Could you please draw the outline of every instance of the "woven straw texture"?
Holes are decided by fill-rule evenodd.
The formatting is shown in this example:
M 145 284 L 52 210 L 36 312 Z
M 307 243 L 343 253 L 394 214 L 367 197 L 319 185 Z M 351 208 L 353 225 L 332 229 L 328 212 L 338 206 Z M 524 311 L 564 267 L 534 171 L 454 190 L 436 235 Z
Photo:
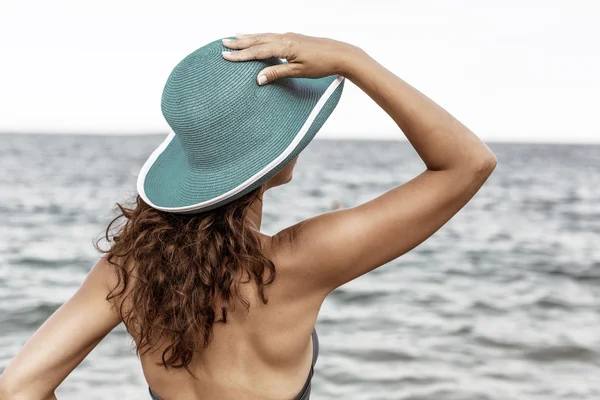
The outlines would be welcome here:
M 189 54 L 174 68 L 165 85 L 161 105 L 163 115 L 176 135 L 149 169 L 143 183 L 144 193 L 153 204 L 160 207 L 186 207 L 210 200 L 241 185 L 282 154 L 298 134 L 320 98 L 337 76 L 331 76 L 319 79 L 293 78 L 281 79 L 263 86 L 256 84 L 257 74 L 266 66 L 281 63 L 279 59 L 238 62 L 228 61 L 222 58 L 221 51 L 231 51 L 224 47 L 219 39 Z M 272 177 L 305 148 L 325 122 L 339 101 L 343 86 L 343 80 L 329 98 L 306 133 L 289 156 L 243 191 L 219 202 L 193 211 L 197 212 L 212 209 L 242 196 Z

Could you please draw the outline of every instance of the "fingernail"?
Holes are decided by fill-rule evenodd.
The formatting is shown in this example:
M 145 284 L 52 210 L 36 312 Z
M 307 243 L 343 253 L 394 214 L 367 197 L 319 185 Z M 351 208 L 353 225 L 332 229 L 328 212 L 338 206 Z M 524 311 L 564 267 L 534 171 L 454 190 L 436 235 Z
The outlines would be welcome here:
M 230 51 L 222 51 L 222 56 L 228 56 L 232 53 Z
M 260 85 L 264 85 L 267 81 L 267 77 L 264 75 L 259 75 L 258 78 L 258 84 Z
M 228 43 L 231 42 L 231 39 L 222 39 L 223 44 L 224 43 Z

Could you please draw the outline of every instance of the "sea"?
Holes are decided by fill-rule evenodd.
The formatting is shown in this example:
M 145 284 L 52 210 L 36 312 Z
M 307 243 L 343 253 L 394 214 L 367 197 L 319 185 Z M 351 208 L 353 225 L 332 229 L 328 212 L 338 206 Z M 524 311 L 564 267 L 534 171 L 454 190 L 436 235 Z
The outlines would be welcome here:
M 405 255 L 335 290 L 325 301 L 317 322 L 321 348 L 313 380 L 312 399 L 417 400 L 600 400 L 600 145 L 486 143 L 497 155 L 498 166 L 473 199 L 429 239 Z M 113 206 L 135 195 L 135 179 L 144 161 L 166 135 L 117 136 L 0 134 L 0 372 L 34 332 L 61 304 L 71 297 L 99 257 L 92 244 L 113 216 Z M 270 235 L 301 220 L 340 207 L 352 207 L 373 198 L 421 173 L 426 167 L 413 148 L 400 134 L 397 141 L 314 140 L 299 157 L 292 182 L 265 193 L 262 231 Z M 56 390 L 58 399 L 149 399 L 147 387 L 129 336 L 121 325 L 111 332 Z

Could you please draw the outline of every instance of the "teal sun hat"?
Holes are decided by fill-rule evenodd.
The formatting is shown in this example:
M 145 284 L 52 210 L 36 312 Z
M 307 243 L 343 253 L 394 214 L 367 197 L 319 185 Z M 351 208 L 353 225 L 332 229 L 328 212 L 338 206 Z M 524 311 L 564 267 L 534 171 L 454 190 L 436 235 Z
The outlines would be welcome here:
M 177 64 L 168 78 L 162 94 L 161 111 L 172 131 L 153 152 L 142 167 L 137 180 L 137 190 L 142 199 L 153 208 L 171 213 L 194 213 L 211 210 L 237 199 L 255 189 L 280 171 L 307 146 L 334 110 L 341 96 L 344 80 L 342 76 L 333 75 L 318 79 L 302 78 L 283 78 L 261 86 L 256 81 L 258 73 L 265 67 L 285 62 L 277 58 L 247 61 L 230 61 L 222 58 L 222 51 L 231 51 L 218 39 L 194 51 Z

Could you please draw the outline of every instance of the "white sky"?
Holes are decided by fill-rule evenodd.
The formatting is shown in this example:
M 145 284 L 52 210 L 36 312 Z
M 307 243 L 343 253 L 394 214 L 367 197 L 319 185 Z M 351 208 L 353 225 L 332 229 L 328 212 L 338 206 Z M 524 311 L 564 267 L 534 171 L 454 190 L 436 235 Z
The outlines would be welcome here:
M 447 109 L 484 140 L 539 142 L 600 142 L 599 106 L 600 80 L 600 1 L 494 0 L 421 0 L 417 1 L 345 0 L 246 1 L 226 0 L 220 2 L 104 0 L 54 1 L 0 0 L 0 132 L 130 133 L 145 132 L 167 132 L 168 126 L 160 113 L 160 99 L 164 84 L 173 67 L 186 55 L 210 41 L 237 33 L 274 32 L 292 31 L 310 35 L 331 37 L 358 45 L 384 65 Z M 319 138 L 405 138 L 391 119 L 369 98 L 353 85 L 347 84 L 339 106 L 319 134 Z

